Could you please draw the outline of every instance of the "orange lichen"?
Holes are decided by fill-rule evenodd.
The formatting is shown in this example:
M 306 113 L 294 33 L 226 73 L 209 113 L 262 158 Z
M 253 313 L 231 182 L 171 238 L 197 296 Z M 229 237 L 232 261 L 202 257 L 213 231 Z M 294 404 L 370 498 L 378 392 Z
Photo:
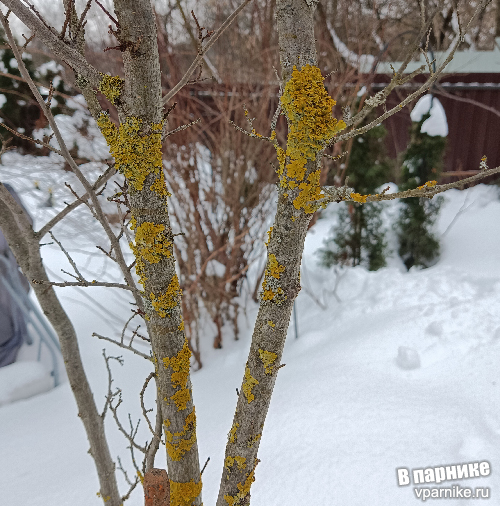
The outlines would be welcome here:
M 426 187 L 432 187 L 436 186 L 437 182 L 438 181 L 432 180 L 434 181 L 429 181 L 427 182 L 423 185 L 418 187 L 418 189 L 424 189 Z

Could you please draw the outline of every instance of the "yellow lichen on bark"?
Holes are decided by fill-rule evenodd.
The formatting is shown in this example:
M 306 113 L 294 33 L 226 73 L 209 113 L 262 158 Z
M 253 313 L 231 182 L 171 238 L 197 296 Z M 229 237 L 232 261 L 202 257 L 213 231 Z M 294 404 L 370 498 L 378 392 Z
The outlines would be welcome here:
M 164 318 L 168 316 L 172 309 L 178 306 L 182 293 L 177 276 L 175 273 L 165 292 L 157 297 L 152 291 L 150 294 L 150 298 L 152 306 L 160 316 Z
M 268 235 L 268 239 L 266 243 L 265 241 L 265 245 L 267 248 L 271 240 L 272 230 L 273 232 L 273 227 L 271 226 L 267 233 Z
M 150 263 L 157 263 L 164 257 L 170 258 L 173 253 L 173 246 L 172 242 L 167 240 L 164 233 L 165 229 L 165 226 L 161 224 L 155 224 L 151 222 L 145 222 L 136 227 L 135 244 L 129 244 L 136 257 L 136 259 L 140 257 Z
M 118 76 L 111 76 L 101 73 L 101 79 L 99 83 L 98 90 L 113 104 L 115 104 L 117 98 L 121 95 L 123 88 L 124 84 L 124 80 Z
M 184 344 L 181 350 L 173 357 L 166 357 L 162 359 L 165 368 L 171 367 L 172 369 L 171 379 L 173 387 L 179 389 L 169 399 L 174 402 L 178 411 L 187 409 L 187 405 L 191 398 L 191 393 L 188 387 L 188 381 L 189 377 L 191 352 L 189 348 L 187 338 L 185 338 Z
M 229 506 L 236 506 L 249 494 L 252 483 L 256 480 L 254 476 L 255 470 L 253 470 L 248 474 L 244 483 L 238 483 L 237 487 L 239 491 L 236 495 L 232 496 L 225 494 L 224 498 Z
M 437 182 L 437 181 L 432 180 L 434 181 L 430 181 L 426 182 L 424 185 L 418 187 L 418 189 L 422 189 L 426 187 L 432 187 L 436 186 Z
M 251 375 L 248 364 L 245 369 L 244 381 L 243 383 L 242 390 L 249 404 L 255 399 L 255 397 L 251 390 L 260 383 Z
M 202 488 L 202 484 L 201 480 L 196 484 L 193 479 L 186 483 L 176 482 L 169 479 L 170 485 L 170 506 L 191 506 L 194 499 L 198 497 L 201 492 Z
M 174 387 L 180 387 L 184 388 L 186 386 L 189 376 L 191 352 L 189 348 L 187 337 L 186 337 L 182 349 L 173 357 L 166 357 L 162 359 L 165 368 L 172 367 L 173 371 L 171 377 Z
M 264 280 L 262 284 L 263 291 L 261 296 L 261 300 L 266 301 L 273 301 L 279 305 L 282 301 L 282 296 L 285 294 L 278 282 L 280 278 L 281 273 L 285 271 L 285 266 L 280 264 L 274 254 L 269 254 L 267 267 L 265 271 Z
M 135 117 L 129 117 L 117 128 L 111 120 L 108 114 L 103 112 L 99 115 L 97 123 L 110 149 L 111 154 L 115 160 L 117 170 L 124 175 L 132 188 L 136 190 L 142 190 L 146 177 L 152 173 L 159 174 L 163 167 L 162 158 L 162 143 L 161 138 L 163 123 L 152 124 L 150 128 L 151 132 L 149 135 L 142 135 L 143 121 Z
M 293 200 L 293 204 L 296 209 L 303 209 L 307 213 L 314 213 L 318 208 L 317 204 L 314 203 L 324 197 L 325 195 L 321 193 L 320 183 L 320 169 L 309 174 L 307 181 L 299 184 L 301 191 L 297 197 Z
M 224 465 L 226 469 L 230 470 L 230 469 L 236 462 L 238 469 L 240 469 L 241 470 L 245 468 L 246 459 L 245 457 L 237 456 L 233 457 L 229 456 L 225 458 L 225 463 Z
M 184 388 L 179 390 L 172 396 L 170 398 L 175 404 L 177 408 L 177 411 L 181 411 L 186 409 L 187 407 L 187 403 L 191 400 L 191 396 L 190 392 L 188 388 Z
M 160 171 L 160 175 L 156 178 L 155 179 L 154 183 L 150 186 L 150 189 L 155 192 L 161 197 L 166 198 L 172 195 L 168 192 L 166 185 L 163 171 Z
M 269 275 L 270 275 L 277 279 L 280 279 L 280 274 L 285 271 L 285 266 L 279 264 L 274 254 L 270 254 L 269 256 L 268 271 Z
M 257 434 L 253 436 L 247 441 L 247 447 L 250 448 L 255 444 L 258 442 L 261 437 L 261 434 Z
M 351 193 L 350 195 L 352 199 L 356 202 L 361 203 L 366 203 L 367 199 L 367 197 L 371 195 L 363 195 L 362 195 L 358 193 Z
M 273 365 L 277 357 L 277 354 L 275 353 L 260 349 L 259 350 L 259 356 L 263 364 L 265 371 L 266 374 L 272 374 L 273 369 Z
M 228 435 L 229 441 L 229 442 L 233 443 L 237 442 L 237 437 L 236 433 L 238 428 L 240 425 L 239 423 L 235 422 L 234 422 L 232 427 Z
M 311 213 L 318 209 L 317 201 L 324 197 L 319 187 L 319 174 L 314 173 L 309 175 L 306 180 L 306 163 L 311 160 L 315 160 L 318 154 L 335 135 L 346 127 L 345 121 L 335 119 L 332 115 L 332 108 L 336 102 L 328 94 L 323 83 L 324 79 L 319 68 L 315 66 L 305 65 L 300 71 L 294 66 L 291 78 L 286 85 L 281 99 L 281 103 L 288 120 L 289 130 L 287 140 L 287 147 L 286 152 L 276 143 L 279 166 L 278 172 L 281 187 L 293 189 L 299 188 L 300 192 L 293 202 L 296 209 L 302 209 L 307 213 Z
M 196 418 L 194 406 L 191 413 L 187 415 L 183 429 L 181 432 L 173 433 L 165 429 L 165 443 L 167 451 L 171 459 L 175 461 L 180 461 L 186 452 L 190 450 L 196 441 Z

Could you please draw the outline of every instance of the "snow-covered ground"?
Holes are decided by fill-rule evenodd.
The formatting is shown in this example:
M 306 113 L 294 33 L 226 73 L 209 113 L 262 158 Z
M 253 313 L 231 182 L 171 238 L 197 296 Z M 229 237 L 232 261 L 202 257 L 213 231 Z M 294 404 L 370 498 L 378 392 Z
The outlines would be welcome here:
M 336 218 L 334 208 L 318 221 L 307 237 L 302 274 L 303 289 L 297 300 L 298 340 L 292 322 L 285 352 L 263 434 L 252 497 L 252 506 L 408 506 L 418 503 L 413 485 L 398 487 L 396 468 L 423 468 L 488 461 L 492 471 L 487 477 L 423 484 L 428 487 L 490 487 L 489 505 L 500 505 L 500 372 L 500 201 L 497 187 L 480 185 L 462 192 L 451 190 L 447 194 L 437 228 L 442 235 L 442 259 L 432 268 L 407 272 L 394 254 L 387 268 L 372 273 L 360 268 L 347 269 L 339 280 L 335 297 L 336 273 L 318 266 L 315 254 Z M 87 506 L 102 504 L 96 493 L 99 487 L 82 425 L 67 382 L 46 393 L 0 406 L 0 506 Z M 224 449 L 248 352 L 256 307 L 249 303 L 246 317 L 242 315 L 241 341 L 236 342 L 226 335 L 223 351 L 210 349 L 215 330 L 207 324 L 204 337 L 204 367 L 192 376 L 197 415 L 200 459 L 211 458 L 203 476 L 205 506 L 215 504 L 223 463 Z M 124 401 L 119 410 L 125 423 L 130 412 L 134 421 L 140 417 L 139 392 L 152 364 L 90 336 L 95 332 L 113 336 L 113 319 L 125 320 L 130 313 L 125 300 L 99 288 L 89 288 L 87 293 L 100 300 L 107 311 L 95 309 L 79 290 L 66 288 L 58 292 L 78 331 L 83 360 L 99 406 L 103 406 L 107 387 L 102 348 L 115 355 L 124 355 L 125 366 L 114 365 L 115 384 L 123 391 Z M 120 455 L 123 465 L 132 473 L 126 442 L 108 419 L 107 430 L 113 456 Z M 66 262 L 61 253 L 48 247 L 43 257 L 54 273 Z M 136 490 L 126 504 L 143 505 L 141 490 Z M 472 504 L 477 500 L 445 499 L 445 505 Z M 386 207 L 386 221 L 398 211 L 396 201 Z M 15 376 L 0 370 L 0 383 L 16 381 Z M 111 272 L 95 258 L 94 270 Z M 160 449 L 156 465 L 164 467 L 164 450 Z M 146 440 L 149 431 L 143 426 L 140 439 Z M 147 400 L 153 407 L 153 387 Z M 123 494 L 127 489 L 119 474 Z M 26 377 L 20 370 L 18 381 Z

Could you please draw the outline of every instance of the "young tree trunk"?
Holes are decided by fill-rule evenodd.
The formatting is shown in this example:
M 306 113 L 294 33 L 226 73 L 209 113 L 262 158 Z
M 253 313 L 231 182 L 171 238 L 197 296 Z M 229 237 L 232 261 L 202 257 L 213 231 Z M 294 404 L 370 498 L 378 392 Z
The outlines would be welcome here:
M 331 119 L 333 101 L 328 102 L 317 64 L 313 20 L 316 2 L 309 0 L 276 0 L 276 18 L 279 37 L 281 68 L 284 91 L 282 102 L 289 129 L 286 151 L 276 145 L 280 164 L 277 212 L 273 226 L 269 232 L 267 263 L 259 309 L 233 423 L 229 434 L 217 506 L 249 505 L 250 501 L 250 489 L 258 461 L 257 454 L 270 401 L 280 363 L 294 300 L 300 289 L 300 265 L 308 225 L 316 207 L 313 202 L 319 198 L 319 174 L 323 142 L 334 136 L 331 131 L 322 131 L 323 125 L 315 124 L 315 114 L 321 114 L 323 123 L 328 124 L 327 116 Z M 307 86 L 312 82 L 316 86 L 312 95 L 308 95 Z M 308 111 L 299 110 L 305 102 L 310 107 Z M 314 100 L 321 106 L 315 110 Z
M 190 369 L 190 352 L 185 334 L 181 310 L 181 291 L 176 273 L 173 252 L 173 238 L 167 207 L 168 194 L 164 180 L 162 158 L 162 137 L 165 131 L 155 17 L 150 0 L 115 0 L 114 5 L 119 26 L 117 34 L 123 56 L 125 79 L 123 83 L 116 78 L 107 79 L 110 85 L 107 89 L 105 77 L 101 88 L 110 99 L 114 99 L 120 113 L 120 124 L 118 129 L 104 112 L 99 116 L 98 123 L 107 141 L 119 171 L 125 175 L 128 184 L 130 209 L 136 236 L 132 248 L 136 257 L 136 270 L 144 289 L 143 299 L 151 342 L 165 433 L 171 500 L 172 504 L 201 505 L 201 480 L 196 435 L 196 419 L 191 390 Z
M 100 486 L 99 494 L 106 504 L 112 506 L 120 506 L 122 502 L 115 477 L 115 465 L 111 457 L 104 430 L 104 422 L 97 410 L 93 395 L 82 364 L 76 333 L 52 286 L 42 283 L 49 281 L 40 253 L 39 241 L 22 209 L 9 194 L 6 188 L 0 183 L 0 226 L 23 272 L 30 281 L 44 314 L 52 325 L 59 339 L 62 354 L 70 385 L 78 407 L 78 414 L 85 428 L 90 447 L 89 452 L 94 459 Z M 41 283 L 32 283 L 34 279 Z M 9 207 L 5 202 L 10 203 Z

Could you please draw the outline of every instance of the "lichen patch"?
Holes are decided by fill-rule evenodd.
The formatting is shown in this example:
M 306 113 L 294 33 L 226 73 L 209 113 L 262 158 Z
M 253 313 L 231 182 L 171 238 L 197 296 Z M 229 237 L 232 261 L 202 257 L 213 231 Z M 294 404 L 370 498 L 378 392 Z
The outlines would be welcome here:
M 150 125 L 151 134 L 147 135 L 142 135 L 143 123 L 141 119 L 134 117 L 129 117 L 117 128 L 110 119 L 109 114 L 102 112 L 98 118 L 97 123 L 110 149 L 110 153 L 114 157 L 117 170 L 124 175 L 132 188 L 136 190 L 142 190 L 146 177 L 152 173 L 159 174 L 163 167 L 162 154 L 162 144 L 161 137 L 164 122 Z
M 150 300 L 153 307 L 161 318 L 170 317 L 172 310 L 179 305 L 179 302 L 182 295 L 177 275 L 175 273 L 165 292 L 157 296 L 152 291 L 150 294 Z
M 295 192 L 295 197 L 293 202 L 295 209 L 301 209 L 306 213 L 312 213 L 321 207 L 317 202 L 325 196 L 321 192 L 319 181 L 319 176 L 316 172 L 307 175 L 307 161 L 315 160 L 318 154 L 336 134 L 346 127 L 345 121 L 335 119 L 332 115 L 332 108 L 336 103 L 328 94 L 323 83 L 323 77 L 319 68 L 315 66 L 306 65 L 299 70 L 294 66 L 291 78 L 286 84 L 281 100 L 282 106 L 288 120 L 289 128 L 286 151 L 275 143 L 279 165 L 278 173 L 281 187 Z
M 101 73 L 101 79 L 98 86 L 98 90 L 114 105 L 122 92 L 124 84 L 124 80 L 118 76 L 111 76 Z
M 254 394 L 252 393 L 252 389 L 259 384 L 258 380 L 251 376 L 250 371 L 248 364 L 245 369 L 244 381 L 242 386 L 242 390 L 247 400 L 249 405 L 255 398 Z
M 167 451 L 171 459 L 175 461 L 180 461 L 186 452 L 190 451 L 196 441 L 196 421 L 195 408 L 193 407 L 192 411 L 186 417 L 184 426 L 182 431 L 173 433 L 169 430 L 165 430 L 165 443 Z
M 169 480 L 170 484 L 170 506 L 191 506 L 193 501 L 198 497 L 201 492 L 202 488 L 202 484 L 201 480 L 196 484 L 193 479 L 189 482 L 185 483 Z
M 266 374 L 272 374 L 273 370 L 273 365 L 276 360 L 277 356 L 277 354 L 275 353 L 260 349 L 259 350 L 259 356 L 263 364 L 264 368 Z

